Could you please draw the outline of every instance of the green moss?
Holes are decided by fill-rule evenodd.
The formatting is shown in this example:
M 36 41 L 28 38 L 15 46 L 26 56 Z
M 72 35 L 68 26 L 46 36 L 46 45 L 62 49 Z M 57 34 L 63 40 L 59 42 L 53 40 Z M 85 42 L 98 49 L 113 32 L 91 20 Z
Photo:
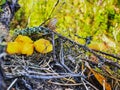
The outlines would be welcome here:
M 50 17 L 51 18 L 56 17 L 58 20 L 57 27 L 56 31 L 60 33 L 65 36 L 69 37 L 69 33 L 72 37 L 70 38 L 74 40 L 75 36 L 74 36 L 77 32 L 77 35 L 84 37 L 89 36 L 98 37 L 100 42 L 102 40 L 99 36 L 103 34 L 105 34 L 107 35 L 114 40 L 119 41 L 119 37 L 118 34 L 113 34 L 114 31 L 119 29 L 120 23 L 120 17 L 119 12 L 120 14 L 120 9 L 118 5 L 119 1 L 120 0 L 113 1 L 115 0 L 108 0 L 99 2 L 99 0 L 60 0 L 60 2 L 59 3 Z M 29 27 L 38 26 L 48 18 L 53 8 L 56 3 L 56 0 L 35 0 L 37 1 L 31 0 L 19 0 L 19 4 L 21 5 L 21 9 L 17 12 L 13 21 L 11 25 L 11 28 L 12 30 L 16 28 L 22 28 Z M 118 36 L 115 36 L 116 35 Z

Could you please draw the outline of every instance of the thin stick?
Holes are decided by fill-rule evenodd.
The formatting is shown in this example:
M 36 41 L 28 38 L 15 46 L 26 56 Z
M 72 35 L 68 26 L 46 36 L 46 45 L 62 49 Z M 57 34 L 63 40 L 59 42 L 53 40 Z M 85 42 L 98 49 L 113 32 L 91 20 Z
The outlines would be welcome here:
M 83 78 L 81 78 L 81 80 L 86 89 L 87 90 L 89 90 L 86 84 L 83 80 Z
M 18 78 L 16 78 L 10 85 L 7 89 L 8 90 L 10 90 L 15 83 L 17 82 Z
M 48 17 L 45 21 L 44 19 L 44 22 L 41 23 L 40 26 L 44 25 L 48 20 L 50 20 L 53 13 L 55 9 L 59 3 L 59 0 L 57 0 L 57 2 L 55 4 Z
M 94 51 L 108 56 L 115 58 L 119 60 L 120 60 L 120 57 L 117 56 L 113 54 L 108 54 L 108 53 L 96 50 L 93 49 Z
M 87 80 L 83 79 L 84 81 L 96 90 L 100 90 L 98 89 L 89 82 Z
M 56 61 L 55 48 L 55 36 L 53 32 L 52 34 L 52 38 L 53 50 L 53 60 Z
M 68 86 L 79 86 L 84 84 L 82 83 L 78 83 L 72 84 L 60 83 L 56 82 L 48 81 L 48 83 L 55 84 L 55 85 Z

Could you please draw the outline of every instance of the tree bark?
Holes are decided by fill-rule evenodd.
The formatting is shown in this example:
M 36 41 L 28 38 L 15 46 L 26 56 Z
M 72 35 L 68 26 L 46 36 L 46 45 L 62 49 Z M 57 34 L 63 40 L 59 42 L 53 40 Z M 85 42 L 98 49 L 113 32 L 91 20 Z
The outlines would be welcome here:
M 2 5 L 1 6 L 2 11 L 0 11 L 0 90 L 6 90 L 6 86 L 4 82 L 2 70 L 1 66 L 3 59 L 3 55 L 5 54 L 2 54 L 6 51 L 5 50 L 4 48 L 6 47 L 2 45 L 2 42 L 5 41 L 5 42 L 8 41 L 9 29 L 9 25 L 15 13 L 19 8 L 19 5 L 17 0 L 7 0 L 5 1 L 7 2 Z
M 6 41 L 8 36 L 9 30 L 9 25 L 15 13 L 19 8 L 19 5 L 17 0 L 6 0 L 6 3 L 2 5 L 1 4 L 2 11 L 0 13 L 0 41 L 1 43 L 4 39 Z

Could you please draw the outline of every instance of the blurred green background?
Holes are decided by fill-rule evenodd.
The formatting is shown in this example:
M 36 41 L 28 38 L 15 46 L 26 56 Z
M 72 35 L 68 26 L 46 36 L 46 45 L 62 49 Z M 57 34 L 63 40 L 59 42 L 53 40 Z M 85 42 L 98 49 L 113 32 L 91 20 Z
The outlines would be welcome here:
M 56 8 L 55 6 L 55 5 L 58 0 L 19 0 L 19 3 L 21 7 L 15 15 L 15 16 L 11 24 L 11 32 L 15 31 L 13 30 L 15 29 L 19 29 L 29 27 L 38 26 L 46 20 L 50 16 L 50 18 L 57 18 L 58 21 L 56 31 L 62 35 L 67 37 L 79 43 L 84 44 L 85 42 L 77 36 L 85 37 L 84 38 L 88 36 L 93 36 L 93 40 L 91 42 L 88 46 L 93 49 L 104 51 L 111 53 L 118 54 L 120 55 L 120 0 L 59 0 L 58 6 L 57 4 Z M 55 7 L 55 8 L 54 12 L 51 14 L 52 10 L 54 7 Z

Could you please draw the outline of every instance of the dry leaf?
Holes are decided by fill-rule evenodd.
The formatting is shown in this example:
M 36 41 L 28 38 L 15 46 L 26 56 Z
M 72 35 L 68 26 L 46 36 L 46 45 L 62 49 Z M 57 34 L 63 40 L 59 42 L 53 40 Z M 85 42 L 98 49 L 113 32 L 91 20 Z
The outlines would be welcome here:
M 93 70 L 94 71 L 90 71 L 94 74 L 95 77 L 102 86 L 104 85 L 102 84 L 105 83 L 105 86 L 106 90 L 111 90 L 111 88 L 110 84 L 107 83 L 105 77 L 104 79 L 104 75 L 103 77 L 102 75 L 98 73 Z M 106 82 L 104 82 L 104 81 L 105 81 Z
M 102 86 L 104 85 L 106 90 L 111 90 L 111 87 L 109 83 L 107 83 L 105 77 L 100 74 L 96 72 L 90 67 L 88 63 L 86 65 L 94 75 L 95 77 Z
M 90 57 L 90 61 L 92 61 L 94 63 L 98 64 L 99 61 L 98 60 L 96 56 L 92 55 Z
M 51 19 L 47 25 L 48 28 L 52 30 L 55 30 L 56 28 L 57 18 L 52 18 L 54 19 Z
M 109 38 L 105 35 L 104 36 L 103 34 L 102 39 L 109 47 L 116 48 L 116 45 L 114 41 Z

